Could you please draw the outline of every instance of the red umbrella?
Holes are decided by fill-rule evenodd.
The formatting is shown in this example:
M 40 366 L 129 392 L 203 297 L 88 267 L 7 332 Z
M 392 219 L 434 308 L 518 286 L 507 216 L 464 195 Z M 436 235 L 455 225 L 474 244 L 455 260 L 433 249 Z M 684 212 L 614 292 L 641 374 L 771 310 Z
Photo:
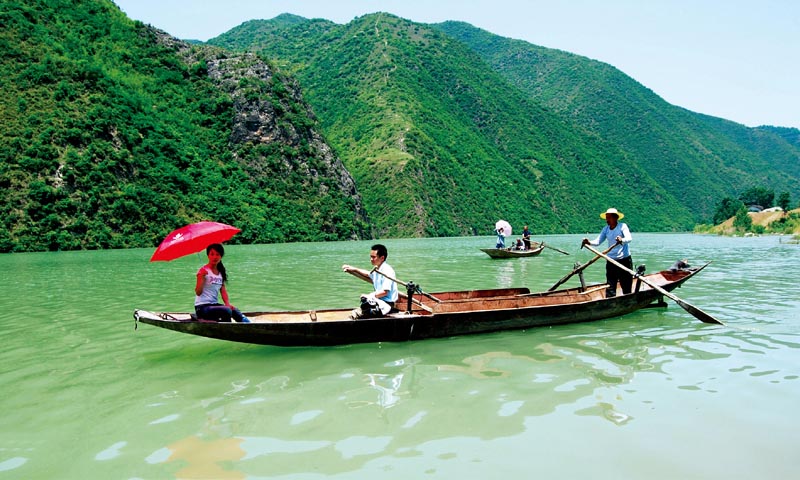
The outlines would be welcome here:
M 205 221 L 196 223 L 187 225 L 171 232 L 162 242 L 151 257 L 150 261 L 169 261 L 187 255 L 205 250 L 210 244 L 226 242 L 241 230 L 227 224 Z

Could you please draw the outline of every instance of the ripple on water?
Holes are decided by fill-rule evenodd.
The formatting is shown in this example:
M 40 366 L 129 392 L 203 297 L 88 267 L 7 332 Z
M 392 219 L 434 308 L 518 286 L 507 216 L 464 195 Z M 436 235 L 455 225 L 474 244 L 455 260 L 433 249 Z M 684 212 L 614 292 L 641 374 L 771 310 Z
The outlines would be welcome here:
M 4 471 L 8 471 L 16 469 L 26 464 L 29 458 L 23 457 L 13 457 L 0 462 L 0 472 Z
M 105 461 L 113 459 L 121 455 L 121 450 L 126 446 L 128 442 L 124 441 L 120 441 L 115 443 L 106 449 L 98 453 L 95 457 L 96 460 L 101 461 Z

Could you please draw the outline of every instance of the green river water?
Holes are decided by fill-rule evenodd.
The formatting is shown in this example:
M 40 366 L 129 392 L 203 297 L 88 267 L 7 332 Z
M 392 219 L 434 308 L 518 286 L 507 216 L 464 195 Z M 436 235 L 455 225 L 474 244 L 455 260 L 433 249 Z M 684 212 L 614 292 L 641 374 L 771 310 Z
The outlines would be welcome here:
M 418 479 L 589 479 L 725 479 L 798 478 L 800 431 L 800 246 L 786 243 L 787 237 L 730 238 L 684 234 L 634 234 L 633 261 L 655 272 L 684 257 L 692 264 L 713 263 L 674 293 L 727 323 L 725 327 L 702 324 L 676 304 L 592 323 L 404 343 L 369 344 L 324 348 L 285 348 L 240 344 L 191 336 L 143 325 L 134 331 L 133 309 L 186 311 L 192 308 L 195 271 L 206 259 L 200 253 L 171 262 L 148 263 L 152 249 L 0 255 L 4 292 L 0 318 L 2 396 L 0 402 L 0 479 Z M 228 246 L 225 259 L 232 302 L 243 310 L 275 310 L 354 306 L 367 285 L 339 270 L 343 262 L 369 268 L 369 242 Z M 569 257 L 549 249 L 536 258 L 492 260 L 477 248 L 493 246 L 494 237 L 384 240 L 399 279 L 412 280 L 428 291 L 519 286 L 545 290 L 591 253 L 577 249 L 581 235 L 533 237 L 572 253 Z M 603 281 L 603 261 L 586 270 L 587 281 Z

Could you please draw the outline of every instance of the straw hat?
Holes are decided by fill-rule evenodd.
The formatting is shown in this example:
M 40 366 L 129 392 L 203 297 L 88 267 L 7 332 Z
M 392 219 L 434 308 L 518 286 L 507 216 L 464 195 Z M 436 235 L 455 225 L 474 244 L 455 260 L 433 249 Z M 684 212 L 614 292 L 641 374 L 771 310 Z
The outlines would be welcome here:
M 600 214 L 600 218 L 605 219 L 606 219 L 606 215 L 610 214 L 614 214 L 618 216 L 618 220 L 620 220 L 624 218 L 624 214 L 620 212 L 615 208 L 609 208 L 607 211 Z

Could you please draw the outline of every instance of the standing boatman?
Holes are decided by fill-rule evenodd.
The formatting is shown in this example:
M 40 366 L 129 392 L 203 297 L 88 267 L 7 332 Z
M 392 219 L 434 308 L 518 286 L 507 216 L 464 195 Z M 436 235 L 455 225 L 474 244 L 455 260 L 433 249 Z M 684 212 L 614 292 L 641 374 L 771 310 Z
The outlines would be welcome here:
M 523 229 L 522 236 L 522 240 L 524 244 L 524 249 L 527 250 L 531 250 L 530 232 L 527 225 L 525 225 Z
M 619 243 L 606 255 L 632 270 L 633 264 L 628 244 L 633 240 L 627 223 L 618 222 L 625 216 L 615 208 L 609 208 L 606 212 L 600 213 L 600 218 L 605 219 L 607 224 L 601 231 L 598 237 L 592 241 L 587 238 L 582 239 L 581 246 L 585 245 L 598 246 L 604 241 L 608 241 L 609 246 Z M 617 284 L 618 282 L 624 295 L 631 292 L 633 278 L 631 274 L 607 261 L 606 266 L 606 278 L 608 285 L 606 297 L 610 298 L 616 296 Z

